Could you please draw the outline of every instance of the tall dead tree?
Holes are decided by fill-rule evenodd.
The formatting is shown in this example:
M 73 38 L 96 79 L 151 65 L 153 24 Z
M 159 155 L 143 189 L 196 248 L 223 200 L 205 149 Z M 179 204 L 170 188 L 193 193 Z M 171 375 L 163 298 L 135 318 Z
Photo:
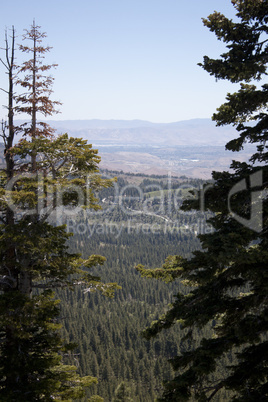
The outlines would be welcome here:
M 73 289 L 74 285 L 82 284 L 91 289 L 98 289 L 106 295 L 111 295 L 118 286 L 114 284 L 103 284 L 98 277 L 92 276 L 89 271 L 92 266 L 104 264 L 105 258 L 94 254 L 85 259 L 78 253 L 70 253 L 66 242 L 70 236 L 65 230 L 65 226 L 56 226 L 57 222 L 49 223 L 47 217 L 49 209 L 45 206 L 39 211 L 39 200 L 43 201 L 46 196 L 46 192 L 40 195 L 38 178 L 42 176 L 42 186 L 47 190 L 47 204 L 51 203 L 49 197 L 49 190 L 54 196 L 57 186 L 64 190 L 61 204 L 73 206 L 77 201 L 77 194 L 88 194 L 83 200 L 89 208 L 98 208 L 97 201 L 92 190 L 111 185 L 111 181 L 102 179 L 98 174 L 98 166 L 100 159 L 96 150 L 83 139 L 69 138 L 67 134 L 57 137 L 53 135 L 53 130 L 44 122 L 38 122 L 39 115 L 48 116 L 55 112 L 55 106 L 60 103 L 50 101 L 52 78 L 46 75 L 47 71 L 55 65 L 43 65 L 43 56 L 51 48 L 41 45 L 45 36 L 33 22 L 30 30 L 25 33 L 24 40 L 32 41 L 30 46 L 20 46 L 21 52 L 30 54 L 30 59 L 17 68 L 14 64 L 14 53 L 15 35 L 14 30 L 10 49 L 6 34 L 6 60 L 0 60 L 7 70 L 9 77 L 9 90 L 2 89 L 8 94 L 8 123 L 4 124 L 2 134 L 6 148 L 5 155 L 6 165 L 0 171 L 0 304 L 0 401 L 29 402 L 33 401 L 76 400 L 84 397 L 84 389 L 97 381 L 90 376 L 80 377 L 76 372 L 76 367 L 63 364 L 61 354 L 65 350 L 70 350 L 71 345 L 66 345 L 59 332 L 59 305 L 54 299 L 53 288 L 66 287 Z M 14 126 L 14 113 L 26 113 L 30 118 L 30 124 L 27 122 L 19 127 Z M 19 130 L 24 136 L 18 142 L 14 140 L 14 136 Z M 16 90 L 24 89 L 24 93 L 14 94 L 13 84 L 16 84 Z M 19 75 L 25 75 L 22 79 L 15 77 L 14 71 Z M 37 288 L 39 292 L 32 292 L 32 288 Z M 87 183 L 90 175 L 90 189 Z

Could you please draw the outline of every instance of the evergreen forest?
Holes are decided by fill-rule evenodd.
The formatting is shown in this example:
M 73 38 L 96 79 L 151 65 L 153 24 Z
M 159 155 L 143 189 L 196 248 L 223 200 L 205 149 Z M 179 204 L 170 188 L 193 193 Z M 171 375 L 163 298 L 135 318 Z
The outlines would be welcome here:
M 225 101 L 211 117 L 217 126 L 234 125 L 237 137 L 226 143 L 226 150 L 238 153 L 249 143 L 253 152 L 247 162 L 234 159 L 228 171 L 214 172 L 208 182 L 183 176 L 133 174 L 100 169 L 101 155 L 85 139 L 57 133 L 46 118 L 58 112 L 60 102 L 51 99 L 53 79 L 49 72 L 58 65 L 45 63 L 45 57 L 52 47 L 45 45 L 46 35 L 34 21 L 17 45 L 15 28 L 6 31 L 1 64 L 5 71 L 6 117 L 1 123 L 0 216 L 0 400 L 4 402 L 100 401 L 175 401 L 215 401 L 256 402 L 268 400 L 267 368 L 268 364 L 268 295 L 267 276 L 268 254 L 268 206 L 267 202 L 268 172 L 267 134 L 268 130 L 268 86 L 266 82 L 268 54 L 268 0 L 231 0 L 237 17 L 233 20 L 216 11 L 203 20 L 203 24 L 225 45 L 226 51 L 214 59 L 206 55 L 198 65 L 217 80 L 225 80 L 238 85 L 234 93 L 227 93 Z M 17 51 L 24 61 L 17 65 Z M 20 115 L 28 117 L 21 124 Z
M 153 401 L 162 394 L 162 381 L 171 379 L 174 374 L 168 359 L 175 356 L 180 349 L 183 332 L 176 325 L 170 333 L 162 334 L 156 339 L 148 341 L 142 337 L 142 331 L 165 310 L 169 303 L 173 300 L 173 296 L 181 286 L 179 282 L 165 283 L 141 278 L 135 267 L 138 263 L 157 268 L 171 253 L 190 258 L 192 250 L 201 248 L 197 235 L 200 231 L 211 230 L 204 222 L 208 214 L 198 212 L 192 213 L 180 212 L 174 205 L 174 199 L 179 205 L 184 198 L 190 195 L 189 191 L 199 189 L 205 184 L 200 180 L 193 180 L 182 178 L 123 174 L 119 172 L 106 172 L 102 175 L 117 176 L 117 182 L 113 188 L 103 190 L 98 194 L 103 208 L 101 212 L 81 212 L 81 217 L 72 217 L 66 222 L 67 228 L 75 234 L 68 240 L 72 251 L 82 250 L 85 255 L 95 253 L 103 255 L 108 259 L 103 266 L 91 272 L 100 276 L 104 282 L 117 282 L 122 288 L 116 291 L 113 299 L 108 299 L 97 292 L 84 292 L 82 288 L 60 292 L 62 321 L 64 338 L 71 342 L 77 342 L 77 349 L 66 360 L 70 363 L 75 359 L 80 375 L 91 375 L 98 378 L 98 384 L 88 389 L 88 395 L 98 394 L 106 401 L 112 401 L 117 387 L 123 382 L 128 386 L 130 396 L 133 401 Z

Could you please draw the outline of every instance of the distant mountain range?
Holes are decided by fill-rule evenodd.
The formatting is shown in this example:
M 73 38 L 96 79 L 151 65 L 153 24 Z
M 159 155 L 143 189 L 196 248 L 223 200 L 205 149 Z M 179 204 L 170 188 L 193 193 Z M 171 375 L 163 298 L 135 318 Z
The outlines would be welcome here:
M 65 120 L 59 121 L 53 120 L 47 122 L 56 129 L 58 133 L 68 132 L 70 136 L 81 137 L 87 140 L 95 146 L 102 145 L 127 146 L 179 146 L 196 145 L 200 146 L 207 145 L 223 145 L 231 139 L 236 137 L 237 133 L 233 127 L 216 127 L 215 123 L 209 119 L 195 119 L 182 121 L 171 123 L 153 123 L 141 120 L 133 120 L 129 121 L 121 120 Z
M 153 123 L 141 120 L 94 120 L 48 120 L 47 122 L 55 129 L 58 134 L 67 133 L 71 136 L 84 138 L 98 150 L 101 157 L 101 168 L 126 172 L 150 174 L 166 174 L 171 171 L 173 175 L 185 175 L 189 177 L 210 178 L 212 170 L 228 170 L 232 159 L 247 160 L 252 152 L 246 148 L 243 152 L 235 153 L 225 151 L 225 143 L 239 135 L 233 127 L 217 127 L 211 119 L 195 119 L 169 123 Z M 25 121 L 17 121 L 18 125 Z

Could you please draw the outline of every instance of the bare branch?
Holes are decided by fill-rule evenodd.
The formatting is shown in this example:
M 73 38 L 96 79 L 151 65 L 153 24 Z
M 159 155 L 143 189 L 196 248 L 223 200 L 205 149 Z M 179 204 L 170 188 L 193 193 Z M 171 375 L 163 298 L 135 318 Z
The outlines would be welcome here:
M 6 90 L 2 88 L 0 88 L 0 90 L 1 90 L 6 93 L 8 94 L 9 92 Z
M 8 69 L 8 67 L 6 63 L 0 58 L 1 63 L 5 66 L 6 69 Z

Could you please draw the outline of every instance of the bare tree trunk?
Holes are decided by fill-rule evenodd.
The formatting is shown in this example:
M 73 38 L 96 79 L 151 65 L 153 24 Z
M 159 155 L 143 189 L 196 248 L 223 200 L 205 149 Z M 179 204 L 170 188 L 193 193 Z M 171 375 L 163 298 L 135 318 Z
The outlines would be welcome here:
M 32 125 L 31 130 L 32 140 L 33 142 L 36 137 L 36 116 L 37 112 L 36 103 L 36 35 L 34 35 L 33 40 L 33 69 L 32 90 Z M 36 153 L 32 153 L 32 172 L 36 172 L 37 168 L 36 161 Z M 33 23 L 33 27 L 34 31 L 36 30 L 35 21 Z
M 13 80 L 14 58 L 15 36 L 15 31 L 13 26 L 12 31 L 12 40 L 11 55 L 10 60 L 8 54 L 8 41 L 6 35 L 6 56 L 8 68 L 9 83 L 8 98 L 8 135 L 6 141 L 6 151 L 5 156 L 6 160 L 7 176 L 8 180 L 12 178 L 14 173 L 14 164 L 13 155 L 9 153 L 9 149 L 13 146 L 14 134 L 14 120 L 13 101 L 14 97 L 13 88 Z
M 14 176 L 14 158 L 10 150 L 13 145 L 15 132 L 14 123 L 14 110 L 13 106 L 14 98 L 14 70 L 15 66 L 14 62 L 15 58 L 15 30 L 13 25 L 12 29 L 11 44 L 11 52 L 9 55 L 9 49 L 8 36 L 6 31 L 5 38 L 5 48 L 6 58 L 5 62 L 1 59 L 2 62 L 5 66 L 8 72 L 8 91 L 4 91 L 8 94 L 8 126 L 3 127 L 3 138 L 5 145 L 6 178 L 7 182 Z M 6 250 L 5 263 L 9 280 L 7 284 L 7 289 L 11 288 L 12 289 L 17 288 L 18 279 L 16 270 L 14 266 L 15 250 L 15 246 L 11 244 Z M 5 214 L 5 223 L 7 226 L 14 225 L 15 221 L 14 216 L 14 212 L 7 204 Z

